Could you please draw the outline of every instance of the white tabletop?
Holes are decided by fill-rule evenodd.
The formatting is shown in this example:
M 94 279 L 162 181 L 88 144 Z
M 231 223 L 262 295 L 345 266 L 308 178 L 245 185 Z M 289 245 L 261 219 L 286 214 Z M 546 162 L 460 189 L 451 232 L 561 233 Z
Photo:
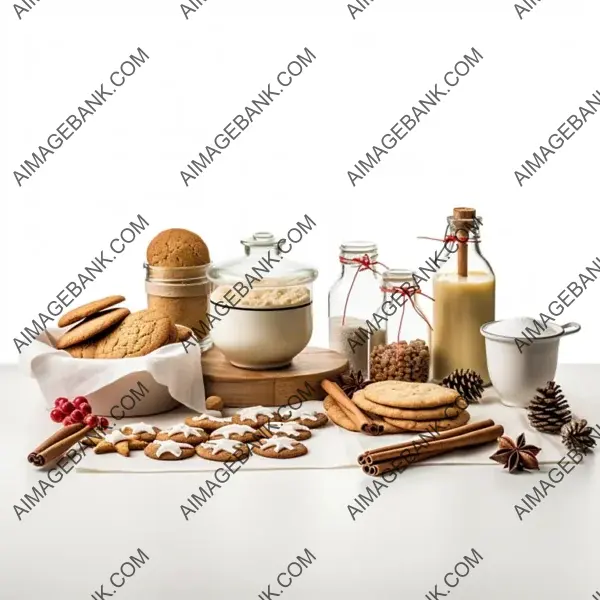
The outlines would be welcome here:
M 104 474 L 67 473 L 19 522 L 13 507 L 46 474 L 28 465 L 26 455 L 54 429 L 34 383 L 18 375 L 13 366 L 0 369 L 3 407 L 0 435 L 4 443 L 4 459 L 0 462 L 2 506 L 1 598 L 64 600 L 88 598 L 103 585 L 104 599 L 116 591 L 119 598 L 158 600 L 173 598 L 239 599 L 255 597 L 270 587 L 271 599 L 283 591 L 276 578 L 301 556 L 305 559 L 300 576 L 281 575 L 286 599 L 367 598 L 389 599 L 422 598 L 437 585 L 438 597 L 449 590 L 443 579 L 461 561 L 470 572 L 462 578 L 448 576 L 453 599 L 588 600 L 600 586 L 598 547 L 600 536 L 600 478 L 595 457 L 587 458 L 550 489 L 536 508 L 520 520 L 513 506 L 542 479 L 549 481 L 547 465 L 537 474 L 510 475 L 499 466 L 415 466 L 388 485 L 364 512 L 351 516 L 347 506 L 374 481 L 356 468 L 333 470 L 235 472 L 200 509 L 184 518 L 180 506 L 204 484 L 210 473 Z M 561 365 L 557 377 L 576 414 L 600 425 L 600 392 L 597 384 L 600 365 Z M 148 557 L 130 578 L 114 576 L 118 589 L 109 580 L 131 556 L 139 557 L 138 548 Z M 290 573 L 298 574 L 299 566 L 291 566 Z M 473 548 L 483 559 L 473 559 Z M 306 559 L 306 548 L 315 558 Z

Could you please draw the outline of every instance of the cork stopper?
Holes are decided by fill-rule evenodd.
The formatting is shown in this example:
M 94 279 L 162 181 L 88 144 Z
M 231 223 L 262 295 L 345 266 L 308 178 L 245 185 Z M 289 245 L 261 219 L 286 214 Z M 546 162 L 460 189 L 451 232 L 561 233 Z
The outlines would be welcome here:
M 468 273 L 468 246 L 469 232 L 476 217 L 476 211 L 474 208 L 460 207 L 453 208 L 453 217 L 455 229 L 455 233 L 459 240 L 464 238 L 465 242 L 458 241 L 458 253 L 457 257 L 458 265 L 458 275 L 462 277 L 467 277 Z

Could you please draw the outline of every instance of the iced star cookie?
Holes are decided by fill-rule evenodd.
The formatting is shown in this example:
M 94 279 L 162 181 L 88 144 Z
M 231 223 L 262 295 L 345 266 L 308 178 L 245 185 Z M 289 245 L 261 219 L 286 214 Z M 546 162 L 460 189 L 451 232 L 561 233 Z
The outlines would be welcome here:
M 260 428 L 257 432 L 263 436 L 261 437 L 269 438 L 275 436 L 283 436 L 290 437 L 298 441 L 303 441 L 309 439 L 312 435 L 309 427 L 305 426 L 293 421 L 288 422 L 275 422 L 269 423 Z
M 157 435 L 161 430 L 158 428 L 143 422 L 138 423 L 128 424 L 120 428 L 121 432 L 126 435 L 132 435 L 141 440 L 147 442 L 151 442 L 155 440 Z
M 301 408 L 297 410 L 289 410 L 285 415 L 285 422 L 294 421 L 312 429 L 321 427 L 327 424 L 328 420 L 327 414 Z
M 208 434 L 200 428 L 191 427 L 185 424 L 178 424 L 160 432 L 156 439 L 160 441 L 167 440 L 172 440 L 181 443 L 187 443 L 195 446 L 208 440 Z
M 268 439 L 261 439 L 253 445 L 253 450 L 255 454 L 268 458 L 285 459 L 298 457 L 303 455 L 308 452 L 307 448 L 301 443 L 288 437 L 283 437 L 275 436 Z
M 200 415 L 186 418 L 185 423 L 191 427 L 198 427 L 210 432 L 214 431 L 224 426 L 232 424 L 231 418 L 227 417 L 216 417 L 203 413 Z
M 232 425 L 227 425 L 216 430 L 209 436 L 211 440 L 221 439 L 223 438 L 246 443 L 251 442 L 257 439 L 257 434 L 255 429 L 247 425 L 231 424 Z
M 97 454 L 116 452 L 123 456 L 128 457 L 131 450 L 141 450 L 146 448 L 147 442 L 143 441 L 132 435 L 126 435 L 120 431 L 117 430 L 105 436 L 95 447 L 93 451 Z
M 150 458 L 158 460 L 182 460 L 194 456 L 195 452 L 194 448 L 191 444 L 185 443 L 180 443 L 173 440 L 157 440 L 145 447 L 144 454 Z
M 249 456 L 249 449 L 244 443 L 224 438 L 223 439 L 213 440 L 201 444 L 196 447 L 196 453 L 201 457 L 209 460 L 218 461 L 237 461 Z
M 281 421 L 281 418 L 277 412 L 276 408 L 259 406 L 242 409 L 232 417 L 233 423 L 251 426 L 249 427 L 258 428 L 271 421 Z

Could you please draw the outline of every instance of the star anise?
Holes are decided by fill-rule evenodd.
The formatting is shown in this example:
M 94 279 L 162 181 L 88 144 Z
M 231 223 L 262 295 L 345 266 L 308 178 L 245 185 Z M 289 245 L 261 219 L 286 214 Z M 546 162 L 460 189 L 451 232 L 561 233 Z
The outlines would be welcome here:
M 489 458 L 503 465 L 512 473 L 516 471 L 531 470 L 539 470 L 539 464 L 536 456 L 542 449 L 526 443 L 525 434 L 521 433 L 517 438 L 516 443 L 507 436 L 502 436 L 499 440 L 499 449 Z
M 351 399 L 354 393 L 362 389 L 372 382 L 366 379 L 365 381 L 361 371 L 355 372 L 350 370 L 347 372 L 342 374 L 340 380 L 340 386 L 346 395 Z

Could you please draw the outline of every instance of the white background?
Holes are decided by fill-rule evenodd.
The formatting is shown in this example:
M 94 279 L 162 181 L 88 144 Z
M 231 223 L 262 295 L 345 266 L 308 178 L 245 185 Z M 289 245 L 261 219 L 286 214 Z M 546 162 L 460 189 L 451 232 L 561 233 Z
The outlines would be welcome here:
M 2 58 L 0 169 L 3 262 L 0 301 L 0 362 L 15 361 L 17 354 L 12 338 L 139 213 L 152 225 L 79 299 L 86 301 L 122 292 L 132 309 L 145 307 L 143 263 L 147 241 L 164 228 L 186 227 L 204 236 L 216 261 L 238 255 L 240 238 L 260 229 L 282 234 L 307 213 L 319 224 L 294 251 L 294 258 L 318 265 L 314 344 L 326 344 L 326 293 L 338 273 L 337 248 L 343 239 L 368 238 L 380 243 L 382 260 L 393 267 L 416 267 L 434 248 L 417 235 L 440 236 L 453 206 L 473 204 L 484 219 L 484 249 L 497 274 L 497 316 L 536 315 L 597 255 L 599 115 L 595 116 L 521 189 L 512 173 L 600 86 L 597 2 L 544 0 L 520 21 L 509 0 L 377 0 L 353 21 L 342 0 L 210 0 L 186 21 L 176 0 L 43 0 L 19 21 L 9 0 L 0 7 Z M 26 466 L 24 455 L 52 429 L 32 384 L 2 371 L 3 416 L 1 423 L 8 458 L 0 463 L 3 598 L 81 599 L 96 590 L 140 546 L 152 561 L 127 583 L 117 598 L 203 597 L 212 599 L 254 597 L 307 546 L 318 558 L 284 598 L 422 597 L 474 546 L 485 559 L 451 596 L 459 598 L 588 598 L 597 587 L 598 487 L 597 466 L 593 458 L 564 480 L 522 524 L 511 507 L 539 480 L 534 476 L 510 477 L 498 467 L 416 468 L 353 523 L 345 507 L 371 481 L 356 470 L 295 474 L 241 473 L 186 523 L 177 508 L 204 480 L 193 476 L 125 477 L 70 474 L 20 523 L 11 508 L 37 481 L 38 473 Z M 318 59 L 187 189 L 178 172 L 306 46 Z M 354 189 L 345 172 L 473 46 L 485 59 Z M 151 59 L 20 189 L 11 173 L 139 46 Z M 594 284 L 564 313 L 564 321 L 579 321 L 584 329 L 561 344 L 561 362 L 599 362 L 598 284 Z M 558 372 L 566 391 L 596 424 L 596 370 Z
M 327 292 L 338 273 L 337 246 L 345 239 L 372 239 L 380 243 L 382 261 L 392 267 L 420 267 L 438 244 L 416 239 L 417 235 L 440 236 L 453 206 L 473 204 L 484 219 L 484 250 L 497 275 L 497 316 L 538 315 L 597 255 L 597 146 L 600 118 L 596 115 L 532 178 L 519 187 L 513 173 L 600 85 L 596 30 L 600 5 L 589 1 L 543 2 L 520 20 L 511 1 L 472 0 L 413 2 L 378 0 L 352 20 L 345 2 L 334 0 L 274 1 L 210 0 L 186 21 L 177 1 L 139 0 L 91 2 L 46 0 L 18 19 L 8 1 L 1 10 L 3 76 L 1 161 L 3 274 L 0 320 L 0 361 L 14 361 L 18 357 L 13 338 L 139 213 L 152 225 L 79 298 L 86 302 L 108 294 L 123 293 L 134 310 L 145 307 L 143 264 L 147 242 L 164 227 L 186 227 L 205 238 L 215 261 L 239 255 L 239 239 L 259 229 L 282 235 L 306 213 L 319 225 L 294 251 L 295 258 L 318 266 L 314 344 L 327 344 Z M 186 188 L 178 172 L 307 46 L 318 57 L 201 176 Z M 473 46 L 485 57 L 368 176 L 352 188 L 346 173 Z M 151 58 L 19 189 L 12 172 L 140 46 Z M 557 321 L 579 321 L 583 332 L 561 344 L 561 361 L 598 361 L 600 325 L 595 315 L 600 291 L 594 283 Z

